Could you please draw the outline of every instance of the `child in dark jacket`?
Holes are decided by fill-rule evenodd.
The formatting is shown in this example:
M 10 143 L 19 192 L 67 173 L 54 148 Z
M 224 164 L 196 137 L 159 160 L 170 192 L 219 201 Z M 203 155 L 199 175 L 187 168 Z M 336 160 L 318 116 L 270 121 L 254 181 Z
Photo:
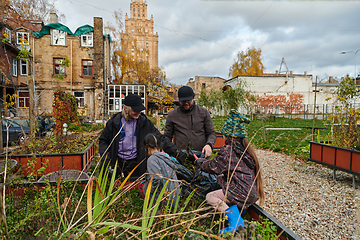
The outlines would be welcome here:
M 171 157 L 166 153 L 162 152 L 161 140 L 160 137 L 150 132 L 144 139 L 144 147 L 146 151 L 148 157 L 147 162 L 147 170 L 146 181 L 143 187 L 143 191 L 145 195 L 149 184 L 152 177 L 153 179 L 150 192 L 150 200 L 156 188 L 157 188 L 155 200 L 156 202 L 157 197 L 161 191 L 165 184 L 168 179 L 169 183 L 167 185 L 164 196 L 169 194 L 172 201 L 176 200 L 180 190 L 179 188 L 179 184 L 175 170 L 176 168 L 176 159 Z
M 221 233 L 232 232 L 236 231 L 239 226 L 244 224 L 238 209 L 245 210 L 259 199 L 262 204 L 264 200 L 264 194 L 259 163 L 253 148 L 250 145 L 246 137 L 246 129 L 243 123 L 250 123 L 249 119 L 243 116 L 235 110 L 231 110 L 221 132 L 225 137 L 225 145 L 219 151 L 216 157 L 210 160 L 200 158 L 196 161 L 202 171 L 218 175 L 218 182 L 222 189 L 208 193 L 206 197 L 208 203 L 213 206 L 218 208 L 218 210 L 228 217 L 229 225 L 227 228 L 221 230 Z M 229 208 L 228 204 L 234 205 Z

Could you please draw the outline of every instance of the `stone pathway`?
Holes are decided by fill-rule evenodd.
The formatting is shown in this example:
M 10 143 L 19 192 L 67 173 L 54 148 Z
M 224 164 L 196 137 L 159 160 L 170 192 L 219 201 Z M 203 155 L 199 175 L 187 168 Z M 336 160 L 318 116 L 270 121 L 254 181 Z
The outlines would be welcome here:
M 360 239 L 359 227 L 360 215 L 358 207 L 360 202 L 359 180 L 355 190 L 352 186 L 352 175 L 338 171 L 336 181 L 333 180 L 333 170 L 317 164 L 304 162 L 283 154 L 265 150 L 257 149 L 256 152 L 262 168 L 262 173 L 266 198 L 265 204 L 262 207 L 282 223 L 303 239 Z

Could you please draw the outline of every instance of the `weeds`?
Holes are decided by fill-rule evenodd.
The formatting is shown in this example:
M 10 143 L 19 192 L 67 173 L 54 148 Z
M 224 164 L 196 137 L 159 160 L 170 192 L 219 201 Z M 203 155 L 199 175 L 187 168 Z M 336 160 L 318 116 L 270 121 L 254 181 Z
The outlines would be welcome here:
M 194 237 L 198 239 L 226 239 L 211 230 L 218 225 L 212 223 L 216 221 L 223 225 L 225 219 L 219 220 L 219 213 L 209 207 L 205 207 L 203 200 L 194 197 L 194 191 L 188 196 L 179 196 L 175 201 L 166 201 L 168 194 L 165 190 L 167 183 L 163 189 L 156 189 L 160 193 L 158 197 L 154 193 L 151 197 L 148 191 L 143 201 L 137 190 L 130 189 L 138 183 L 134 182 L 125 187 L 127 180 L 115 185 L 114 173 L 110 176 L 103 165 L 96 180 L 91 180 L 85 188 L 77 185 L 73 182 L 58 182 L 58 186 L 52 186 L 48 184 L 42 188 L 26 189 L 21 197 L 14 193 L 7 193 L 4 204 L 7 208 L 6 215 L 7 228 L 3 220 L 0 224 L 2 231 L 6 228 L 11 239 L 19 239 L 23 236 L 34 236 L 57 239 L 77 239 L 82 238 L 113 239 L 174 239 L 179 238 L 190 239 Z M 277 148 L 281 151 L 300 152 L 298 149 L 307 145 L 305 140 L 312 130 L 306 130 L 297 136 L 292 136 L 293 132 L 288 131 L 281 134 L 273 134 L 269 132 L 267 136 L 268 141 L 264 142 L 262 136 L 255 135 L 258 125 L 262 127 L 263 123 L 254 121 L 250 126 L 248 132 L 250 136 L 254 136 L 253 141 L 258 147 Z M 264 218 L 261 224 L 250 222 L 245 235 L 250 239 L 262 234 L 264 239 L 276 239 L 274 225 Z M 287 120 L 277 119 L 277 123 L 266 123 L 275 127 L 280 125 L 284 127 L 298 125 L 307 125 L 307 121 Z M 59 136 L 53 144 L 63 146 L 70 149 L 66 142 Z M 100 162 L 96 162 L 95 167 L 91 167 L 93 174 L 98 172 L 97 168 Z M 223 124 L 214 119 L 215 127 Z M 33 143 L 32 149 L 41 143 Z M 77 141 L 69 145 L 78 145 Z M 226 118 L 218 118 L 222 121 Z
M 89 135 L 88 136 L 82 135 L 75 137 L 59 135 L 53 135 L 38 139 L 34 138 L 30 138 L 26 145 L 24 145 L 20 148 L 18 148 L 11 152 L 11 155 L 24 154 L 45 154 L 66 153 L 73 153 L 80 152 L 84 151 L 87 147 L 97 139 L 96 137 Z

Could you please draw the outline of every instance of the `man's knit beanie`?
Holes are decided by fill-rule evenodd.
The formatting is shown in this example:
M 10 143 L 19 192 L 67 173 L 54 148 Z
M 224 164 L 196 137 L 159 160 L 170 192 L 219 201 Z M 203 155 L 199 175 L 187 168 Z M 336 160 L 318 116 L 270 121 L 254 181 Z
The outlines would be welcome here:
M 246 117 L 242 115 L 237 111 L 233 109 L 231 109 L 228 115 L 227 120 L 224 124 L 220 132 L 226 136 L 238 138 L 243 138 L 247 136 L 246 128 L 244 124 L 245 123 L 249 124 L 251 121 Z

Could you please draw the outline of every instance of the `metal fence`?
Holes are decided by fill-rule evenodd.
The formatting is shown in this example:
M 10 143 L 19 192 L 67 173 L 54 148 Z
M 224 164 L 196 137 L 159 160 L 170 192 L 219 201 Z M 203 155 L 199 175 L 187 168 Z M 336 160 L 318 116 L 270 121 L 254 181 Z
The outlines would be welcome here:
M 256 114 L 261 114 L 269 116 L 284 117 L 288 118 L 311 119 L 315 118 L 321 120 L 326 120 L 329 114 L 334 114 L 336 105 L 332 104 L 295 104 L 293 105 L 256 105 L 252 108 L 252 112 Z M 351 105 L 351 107 L 356 109 L 360 108 L 360 103 L 356 103 Z

